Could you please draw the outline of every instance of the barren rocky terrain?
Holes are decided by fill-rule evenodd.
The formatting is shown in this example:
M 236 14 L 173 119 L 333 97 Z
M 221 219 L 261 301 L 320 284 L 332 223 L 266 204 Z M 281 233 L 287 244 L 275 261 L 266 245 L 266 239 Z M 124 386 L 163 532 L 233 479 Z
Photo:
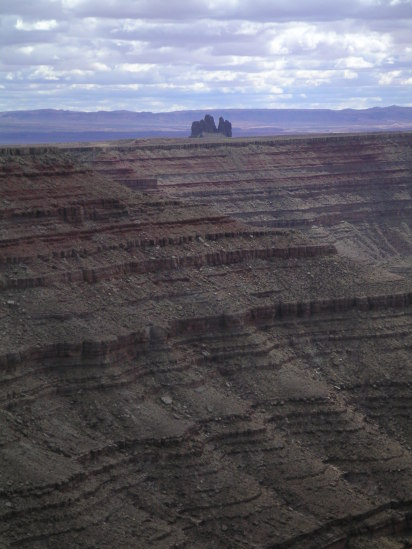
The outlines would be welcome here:
M 229 109 L 180 111 L 155 113 L 149 112 L 112 111 L 83 112 L 66 110 L 44 109 L 28 111 L 23 110 L 0 112 L 0 145 L 115 140 L 130 138 L 185 138 L 190 135 L 192 122 L 203 118 L 207 114 L 215 117 L 217 124 L 220 116 L 233 122 L 233 135 L 237 137 L 318 133 L 364 132 L 371 131 L 412 131 L 412 107 L 389 106 L 364 109 L 343 109 L 339 110 L 319 109 Z
M 34 548 L 191 547 L 208 548 L 404 548 L 412 545 L 412 370 L 411 366 L 412 258 L 412 133 L 273 138 L 180 140 L 132 140 L 89 145 L 0 148 L 0 547 Z

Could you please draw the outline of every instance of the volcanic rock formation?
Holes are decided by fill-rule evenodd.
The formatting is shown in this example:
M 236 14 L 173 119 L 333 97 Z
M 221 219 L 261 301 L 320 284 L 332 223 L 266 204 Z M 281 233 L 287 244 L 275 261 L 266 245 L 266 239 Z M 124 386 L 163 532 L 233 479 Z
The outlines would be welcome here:
M 104 143 L 94 146 L 10 148 L 0 150 L 0 547 L 29 548 L 62 547 L 265 547 L 280 548 L 401 547 L 411 540 L 412 486 L 411 369 L 412 253 L 411 210 L 412 134 L 365 135 L 216 141 L 168 140 Z
M 191 137 L 201 137 L 207 134 L 220 134 L 227 137 L 232 137 L 232 125 L 228 120 L 224 120 L 222 116 L 219 119 L 218 129 L 216 126 L 213 116 L 209 115 L 205 115 L 204 119 L 192 123 L 191 132 Z
M 220 117 L 217 132 L 227 137 L 232 137 L 232 125 L 228 120 L 224 120 L 223 117 Z

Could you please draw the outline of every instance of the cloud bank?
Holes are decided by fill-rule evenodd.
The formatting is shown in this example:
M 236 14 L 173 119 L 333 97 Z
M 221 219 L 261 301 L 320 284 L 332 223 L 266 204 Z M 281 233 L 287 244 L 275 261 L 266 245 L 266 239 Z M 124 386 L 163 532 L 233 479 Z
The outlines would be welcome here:
M 139 111 L 163 111 L 205 108 L 359 108 L 393 104 L 412 106 L 412 0 L 348 0 L 337 5 L 325 0 L 208 0 L 107 0 L 37 0 L 33 2 L 0 0 L 0 110 L 55 108 L 96 111 L 125 109 Z

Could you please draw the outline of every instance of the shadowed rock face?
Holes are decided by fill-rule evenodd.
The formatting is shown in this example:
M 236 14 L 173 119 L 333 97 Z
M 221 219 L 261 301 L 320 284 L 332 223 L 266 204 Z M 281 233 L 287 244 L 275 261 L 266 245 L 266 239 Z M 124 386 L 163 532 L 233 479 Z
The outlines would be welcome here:
M 4 149 L 0 151 L 0 544 L 9 547 L 250 547 L 400 547 L 410 528 L 412 482 L 411 379 L 412 242 L 411 227 L 412 135 L 406 134 L 218 141 L 167 140 L 114 143 L 92 147 Z
M 217 132 L 227 137 L 232 137 L 232 127 L 231 123 L 227 120 L 224 120 L 223 117 L 220 117 Z
M 232 137 L 232 126 L 230 122 L 220 117 L 218 127 L 217 129 L 213 116 L 209 115 L 205 115 L 205 118 L 199 121 L 192 122 L 191 133 L 191 137 L 201 137 L 207 134 L 220 134 L 227 137 Z

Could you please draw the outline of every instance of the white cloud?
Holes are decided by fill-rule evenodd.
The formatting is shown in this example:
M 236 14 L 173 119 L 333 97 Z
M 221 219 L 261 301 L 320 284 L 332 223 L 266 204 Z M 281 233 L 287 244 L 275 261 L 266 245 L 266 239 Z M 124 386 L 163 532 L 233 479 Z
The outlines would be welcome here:
M 110 71 L 110 67 L 104 63 L 98 62 L 94 62 L 91 66 L 92 69 L 99 72 L 105 72 Z
M 17 30 L 28 31 L 49 31 L 55 29 L 58 25 L 56 20 L 42 20 L 36 21 L 31 23 L 25 22 L 20 18 L 18 18 L 15 27 Z
M 144 107 L 153 110 L 159 104 L 166 110 L 171 105 L 219 105 L 264 106 L 280 101 L 289 106 L 349 104 L 363 96 L 364 104 L 370 104 L 374 97 L 382 97 L 382 102 L 405 104 L 407 90 L 412 78 L 412 0 L 348 0 L 344 3 L 327 3 L 323 0 L 304 2 L 300 0 L 170 0 L 107 0 L 103 2 L 95 0 L 16 0 L 7 3 L 7 12 L 1 21 L 0 42 L 3 46 L 0 58 L 0 84 L 9 104 L 19 106 L 19 98 L 28 96 L 41 107 L 36 94 L 45 90 L 66 105 L 91 102 L 89 108 L 99 105 L 137 109 L 136 94 Z
M 350 80 L 357 79 L 359 75 L 358 74 L 358 73 L 352 70 L 345 69 L 343 75 L 344 75 L 344 79 Z
M 146 64 L 148 63 L 143 64 L 133 63 L 124 63 L 119 65 L 116 67 L 122 71 L 123 71 L 135 73 L 140 73 L 150 71 L 150 70 L 155 68 L 157 66 L 153 64 Z
M 70 89 L 77 90 L 93 90 L 98 88 L 99 86 L 96 84 L 71 84 L 70 87 Z
M 30 80 L 38 79 L 47 80 L 45 81 L 54 80 L 59 80 L 59 78 L 55 72 L 53 68 L 53 67 L 45 65 L 41 65 L 33 71 L 29 77 Z
M 20 48 L 17 50 L 26 55 L 30 55 L 34 51 L 34 47 L 32 46 L 24 46 Z
M 360 69 L 366 68 L 370 68 L 374 66 L 374 64 L 366 60 L 362 57 L 349 56 L 349 57 L 337 60 L 336 65 L 337 68 Z
M 378 83 L 381 85 L 391 85 L 395 79 L 396 79 L 401 75 L 401 71 L 395 70 L 397 71 L 392 71 L 385 73 L 384 73 L 379 76 Z
M 68 9 L 68 10 L 81 6 L 82 3 L 84 3 L 84 0 L 61 0 L 61 3 L 64 9 Z

